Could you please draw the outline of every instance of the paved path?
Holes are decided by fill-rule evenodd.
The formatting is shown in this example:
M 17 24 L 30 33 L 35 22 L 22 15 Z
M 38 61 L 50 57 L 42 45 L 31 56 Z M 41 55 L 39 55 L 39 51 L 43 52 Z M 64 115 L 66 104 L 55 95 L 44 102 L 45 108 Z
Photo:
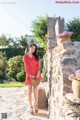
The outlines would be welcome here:
M 0 120 L 49 120 L 48 117 L 48 111 L 46 110 L 39 110 L 39 113 L 35 115 L 31 115 L 30 112 L 28 101 L 28 97 L 24 92 L 24 87 L 18 88 L 18 87 L 16 88 L 0 88 Z M 4 118 L 6 117 L 6 113 L 7 115 L 7 119 L 3 119 Z M 2 117 L 3 115 L 3 118 Z

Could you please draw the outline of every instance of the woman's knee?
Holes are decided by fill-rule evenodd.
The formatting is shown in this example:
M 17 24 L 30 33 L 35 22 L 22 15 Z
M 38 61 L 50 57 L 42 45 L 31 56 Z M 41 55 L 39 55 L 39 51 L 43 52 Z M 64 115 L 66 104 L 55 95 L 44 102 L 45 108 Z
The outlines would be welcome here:
M 38 92 L 38 87 L 34 87 L 34 92 Z
M 28 85 L 28 90 L 29 94 L 32 93 L 32 86 L 30 85 Z

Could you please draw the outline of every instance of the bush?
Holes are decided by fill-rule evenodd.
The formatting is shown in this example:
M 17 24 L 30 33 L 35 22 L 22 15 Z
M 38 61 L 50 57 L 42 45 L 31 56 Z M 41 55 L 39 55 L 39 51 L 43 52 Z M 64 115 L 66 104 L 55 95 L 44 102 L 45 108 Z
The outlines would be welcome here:
M 21 48 L 0 48 L 0 52 L 5 52 L 5 53 L 7 57 L 7 59 L 10 59 L 11 58 L 19 55 L 22 56 L 25 54 L 25 50 L 27 49 Z M 42 58 L 45 53 L 44 49 L 42 48 L 38 48 L 38 50 L 40 58 Z
M 42 74 L 43 66 L 43 59 L 40 59 L 40 71 Z
M 23 70 L 24 70 L 23 57 L 19 55 L 19 56 L 14 57 L 9 59 L 8 64 L 9 67 L 7 75 L 9 78 L 10 79 L 16 79 L 14 80 L 18 81 L 17 78 L 17 74 L 21 72 Z
M 16 79 L 16 72 L 11 70 L 9 70 L 8 74 L 7 72 L 7 77 L 12 80 L 13 78 Z
M 0 83 L 3 83 L 4 82 L 4 78 L 0 76 Z
M 17 81 L 22 82 L 25 80 L 26 75 L 25 71 L 23 71 L 19 72 L 16 76 L 17 76 Z
M 25 49 L 23 48 L 1 48 L 0 50 L 1 52 L 5 52 L 7 57 L 7 59 L 20 55 L 24 55 L 25 51 Z
M 0 82 L 3 82 L 4 79 L 6 79 L 6 71 L 7 67 L 6 56 L 5 51 L 4 53 L 0 52 Z

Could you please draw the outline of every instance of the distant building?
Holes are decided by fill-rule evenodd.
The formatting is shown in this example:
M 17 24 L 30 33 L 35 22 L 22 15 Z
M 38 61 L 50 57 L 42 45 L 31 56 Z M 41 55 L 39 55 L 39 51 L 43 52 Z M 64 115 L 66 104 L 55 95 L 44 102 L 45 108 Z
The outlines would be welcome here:
M 40 43 L 38 43 L 33 35 L 25 35 L 27 39 L 28 43 L 29 44 L 34 43 L 39 47 L 40 47 Z

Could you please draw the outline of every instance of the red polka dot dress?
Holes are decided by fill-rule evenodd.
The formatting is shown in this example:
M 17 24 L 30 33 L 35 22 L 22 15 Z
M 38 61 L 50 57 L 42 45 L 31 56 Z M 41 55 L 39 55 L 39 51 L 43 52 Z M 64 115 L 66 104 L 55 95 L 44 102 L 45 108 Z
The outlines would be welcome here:
M 34 54 L 31 58 L 28 54 L 26 54 L 23 56 L 23 60 L 26 72 L 26 79 L 24 83 L 26 84 L 24 85 L 31 84 L 30 81 L 30 76 L 28 75 L 32 75 L 36 76 L 38 72 L 39 70 L 40 72 L 40 61 L 35 59 L 35 58 Z M 40 74 L 40 80 L 42 80 L 42 76 Z

